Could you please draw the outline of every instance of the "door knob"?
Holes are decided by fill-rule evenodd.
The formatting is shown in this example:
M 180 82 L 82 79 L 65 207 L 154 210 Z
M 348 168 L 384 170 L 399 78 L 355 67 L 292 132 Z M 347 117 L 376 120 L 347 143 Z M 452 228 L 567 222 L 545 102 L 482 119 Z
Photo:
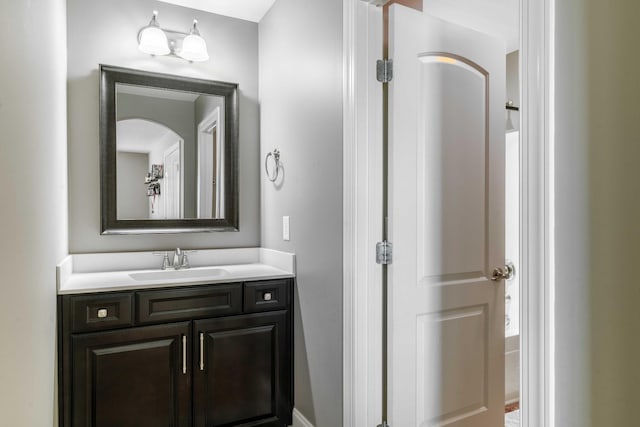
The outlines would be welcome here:
M 507 280 L 511 280 L 515 275 L 515 267 L 512 262 L 508 262 L 504 267 L 498 267 L 494 268 L 493 273 L 491 279 L 493 281 Z

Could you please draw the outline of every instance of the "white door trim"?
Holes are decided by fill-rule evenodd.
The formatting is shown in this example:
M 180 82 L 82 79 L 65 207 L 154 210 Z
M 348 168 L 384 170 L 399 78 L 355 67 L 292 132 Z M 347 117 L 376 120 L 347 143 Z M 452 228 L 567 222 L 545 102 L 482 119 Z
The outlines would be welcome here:
M 205 206 L 212 206 L 211 200 L 203 196 L 202 192 L 208 190 L 202 188 L 203 184 L 203 174 L 207 174 L 203 169 L 203 162 L 208 166 L 210 158 L 203 158 L 203 146 L 212 133 L 213 128 L 217 128 L 215 148 L 216 150 L 216 176 L 213 177 L 217 184 L 215 189 L 216 193 L 217 206 L 214 213 L 212 208 L 211 218 L 219 218 L 224 210 L 221 200 L 221 193 L 220 189 L 224 185 L 223 181 L 222 166 L 223 162 L 221 157 L 223 150 L 221 150 L 221 141 L 224 141 L 223 136 L 224 129 L 221 125 L 221 107 L 217 107 L 198 124 L 197 145 L 197 201 L 196 214 L 197 218 L 208 218 L 208 216 L 202 214 L 202 203 L 209 203 Z M 213 168 L 213 163 L 210 168 Z
M 343 169 L 343 325 L 343 390 L 344 426 L 375 426 L 380 422 L 381 410 L 381 331 L 382 279 L 380 266 L 375 263 L 375 245 L 382 237 L 382 100 L 380 87 L 375 74 L 375 61 L 381 57 L 382 45 L 382 9 L 370 6 L 359 0 L 344 0 L 344 39 Z
M 344 24 L 343 175 L 343 396 L 343 427 L 372 427 L 379 424 L 381 411 L 381 269 L 375 262 L 375 242 L 382 238 L 382 181 L 381 88 L 375 78 L 375 60 L 381 58 L 382 34 L 381 10 L 362 0 L 343 0 Z M 554 427 L 554 351 L 553 210 L 554 197 L 553 122 L 553 93 L 554 0 L 521 0 L 521 51 L 522 89 L 521 100 L 523 149 L 522 154 L 522 215 L 521 322 L 521 381 L 522 427 Z
M 554 309 L 554 244 L 553 215 L 554 209 L 553 116 L 553 69 L 554 24 L 553 15 L 556 0 L 521 0 L 521 123 L 522 127 L 521 172 L 521 298 L 520 320 L 521 344 L 520 350 L 521 400 L 521 427 L 554 427 Z

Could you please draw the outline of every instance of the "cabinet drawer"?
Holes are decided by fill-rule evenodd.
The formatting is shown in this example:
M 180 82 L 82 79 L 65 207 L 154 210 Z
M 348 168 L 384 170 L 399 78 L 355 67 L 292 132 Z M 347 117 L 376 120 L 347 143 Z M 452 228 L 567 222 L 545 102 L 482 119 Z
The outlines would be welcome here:
M 249 313 L 286 309 L 289 303 L 289 291 L 288 280 L 271 280 L 273 281 L 255 282 L 249 282 L 245 283 L 244 303 L 244 312 Z
M 90 331 L 132 326 L 132 293 L 114 293 L 112 294 L 106 294 L 86 296 L 74 296 L 70 298 L 71 312 L 71 328 L 72 332 Z
M 204 317 L 213 317 L 237 314 L 242 313 L 242 286 L 239 282 L 235 284 L 213 285 L 201 288 L 175 289 L 136 292 L 136 319 L 138 324 L 143 324 L 170 321 L 185 320 Z

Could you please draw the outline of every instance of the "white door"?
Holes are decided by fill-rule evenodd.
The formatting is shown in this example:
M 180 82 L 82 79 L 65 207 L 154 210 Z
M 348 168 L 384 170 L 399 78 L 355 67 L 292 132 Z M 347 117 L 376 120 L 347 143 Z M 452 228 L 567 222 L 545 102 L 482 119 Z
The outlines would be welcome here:
M 390 161 L 389 184 L 390 221 L 389 236 L 394 248 L 394 260 L 389 269 L 389 397 L 389 423 L 395 427 L 428 426 L 500 427 L 504 421 L 504 282 L 490 280 L 494 267 L 504 267 L 504 232 L 505 48 L 502 43 L 487 36 L 406 7 L 394 5 L 390 7 L 389 55 L 393 62 L 393 79 L 389 86 Z
M 167 151 L 164 156 L 165 167 L 164 178 L 165 184 L 164 188 L 165 194 L 163 194 L 165 211 L 165 219 L 182 219 L 182 178 L 181 155 L 181 143 L 179 142 Z

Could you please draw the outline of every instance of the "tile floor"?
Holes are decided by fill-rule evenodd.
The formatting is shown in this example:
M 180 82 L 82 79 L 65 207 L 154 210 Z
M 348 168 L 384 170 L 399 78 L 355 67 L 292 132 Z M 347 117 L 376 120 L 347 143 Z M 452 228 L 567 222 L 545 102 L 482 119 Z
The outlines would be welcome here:
M 505 427 L 520 427 L 520 411 L 518 410 L 514 410 L 516 411 L 510 412 L 505 414 Z
M 505 407 L 505 427 L 520 427 L 520 420 L 519 401 L 518 401 L 507 404 Z

